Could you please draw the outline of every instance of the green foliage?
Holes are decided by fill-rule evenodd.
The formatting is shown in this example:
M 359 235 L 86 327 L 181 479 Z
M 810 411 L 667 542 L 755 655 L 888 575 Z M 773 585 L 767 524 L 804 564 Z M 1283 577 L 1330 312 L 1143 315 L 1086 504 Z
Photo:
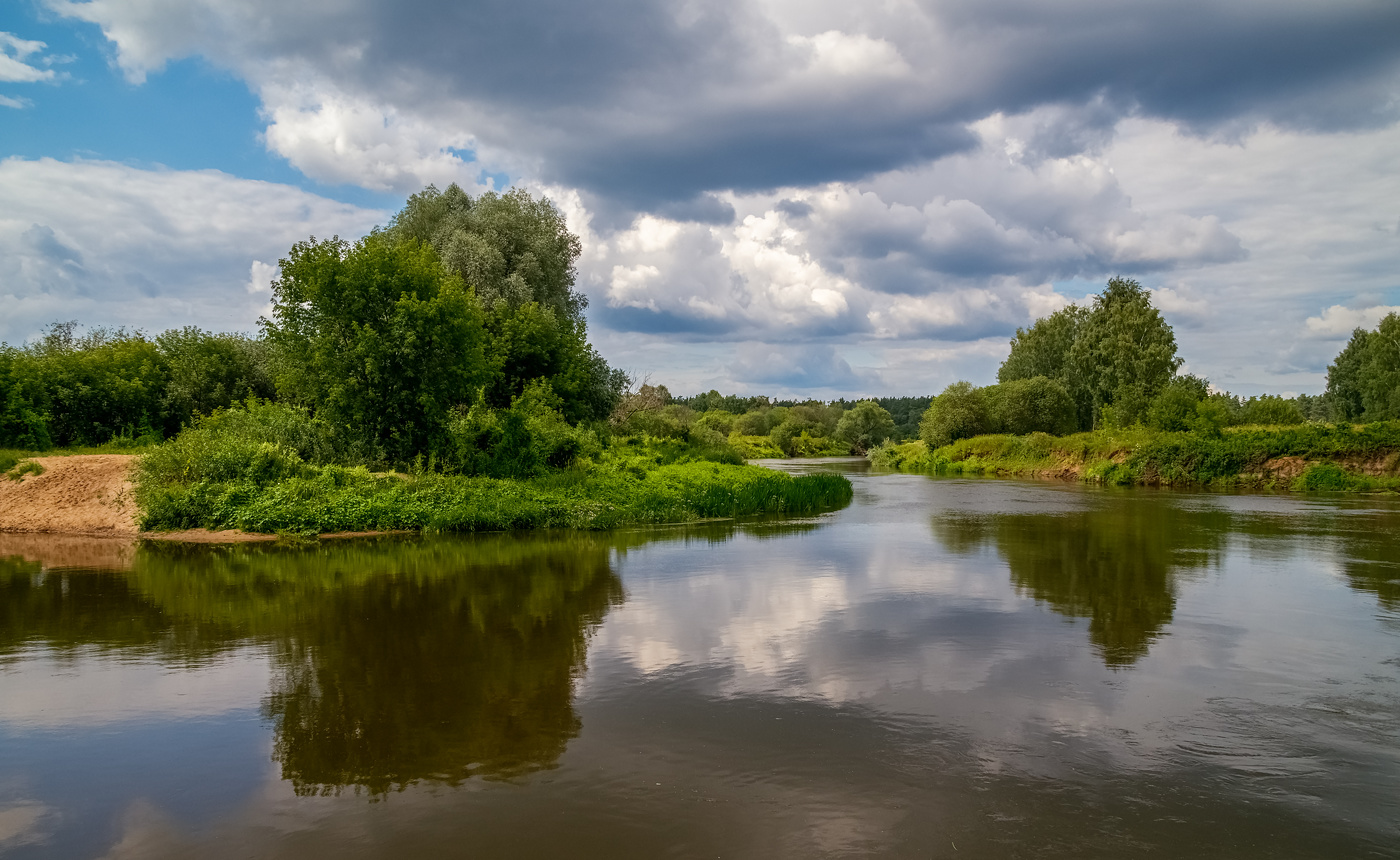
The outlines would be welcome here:
M 989 432 L 991 428 L 991 416 L 983 392 L 966 381 L 960 381 L 950 385 L 938 396 L 933 399 L 920 424 L 920 437 L 931 449 L 941 447 L 955 441 Z
M 998 381 L 1002 383 L 1037 377 L 1044 377 L 1060 381 L 1063 386 L 1072 384 L 1073 371 L 1070 362 L 1070 351 L 1088 319 L 1088 309 L 1072 305 L 1036 321 L 1029 329 L 1019 329 L 1012 340 L 1010 354 L 998 370 Z
M 689 462 L 651 467 L 638 474 L 633 468 L 598 466 L 527 481 L 432 474 L 377 477 L 362 469 L 324 466 L 268 484 L 247 479 L 154 484 L 145 470 L 138 474 L 143 529 L 191 528 L 237 528 L 260 532 L 316 532 L 407 529 L 441 531 L 475 531 L 532 528 L 610 528 L 627 524 L 672 522 L 763 514 L 812 514 L 845 506 L 851 498 L 851 485 L 842 475 L 822 474 L 796 477 L 759 467 L 701 462 Z
M 1087 429 L 1097 420 L 1107 420 L 1111 426 L 1129 426 L 1145 419 L 1154 399 L 1172 379 L 1182 360 L 1176 356 L 1176 342 L 1171 328 L 1151 304 L 1149 294 L 1135 281 L 1115 276 L 1088 310 L 1072 306 L 1038 321 L 1031 329 L 1019 330 L 1011 343 L 1011 353 L 998 371 L 998 380 L 1003 383 L 1042 376 L 1059 382 L 1075 402 L 1077 427 Z
M 533 382 L 545 380 L 560 399 L 560 409 L 570 422 L 604 420 L 614 411 L 626 381 L 625 373 L 611 370 L 586 340 L 586 328 L 582 320 L 569 317 L 550 306 L 529 302 L 522 305 L 502 305 L 486 315 L 487 357 L 491 367 L 491 380 L 487 388 L 487 400 L 494 407 L 505 408 Z
M 502 478 L 528 478 L 571 466 L 579 456 L 596 455 L 601 450 L 596 435 L 591 431 L 570 426 L 558 410 L 560 401 L 545 381 L 535 381 L 505 411 L 490 410 L 480 398 L 469 410 L 461 412 L 449 423 L 450 451 L 444 464 L 449 470 L 470 475 L 486 475 Z
M 270 352 L 266 342 L 237 334 L 216 334 L 193 327 L 169 330 L 156 337 L 155 344 L 165 359 L 168 370 L 167 384 L 161 399 L 165 434 L 172 435 L 195 418 L 252 398 L 271 399 L 275 394 Z
M 1400 419 L 1400 314 L 1391 313 L 1381 321 L 1376 330 L 1368 340 L 1360 371 L 1362 399 L 1366 420 L 1371 421 Z
M 1326 394 L 1332 404 L 1338 418 L 1342 420 L 1360 420 L 1365 412 L 1362 381 L 1362 365 L 1368 356 L 1371 333 L 1358 327 L 1353 332 L 1347 345 L 1328 368 Z
M 1265 465 L 1280 458 L 1298 458 L 1311 463 L 1331 463 L 1350 474 L 1347 490 L 1400 490 L 1396 467 L 1400 459 L 1400 422 L 1378 422 L 1362 426 L 1310 424 L 1264 427 L 1243 427 L 1214 432 L 1160 432 L 1139 427 L 1120 430 L 1102 430 L 1057 438 L 982 435 L 932 450 L 922 442 L 883 446 L 870 452 L 871 463 L 880 467 L 937 474 L 1076 475 L 1082 480 L 1102 483 L 1238 487 L 1277 487 L 1278 477 Z M 1321 487 L 1335 471 L 1325 471 L 1295 486 L 1295 490 Z M 1212 397 L 1198 404 L 1198 409 L 1224 409 Z M 1366 463 L 1373 474 L 1359 474 L 1347 464 Z
M 725 437 L 734 431 L 737 417 L 734 413 L 719 409 L 711 409 L 698 416 L 694 426 L 706 428 L 714 431 Z
M 397 242 L 411 240 L 434 247 L 448 271 L 461 277 L 489 311 L 501 306 L 519 308 L 532 303 L 551 310 L 564 320 L 580 323 L 587 298 L 574 290 L 576 260 L 581 252 L 580 240 L 568 230 L 564 217 L 547 198 L 534 199 L 526 190 L 517 188 L 503 195 L 490 191 L 474 199 L 454 183 L 441 193 L 432 185 L 410 198 L 385 232 Z
M 1012 380 L 982 389 L 990 417 L 990 428 L 1018 436 L 1037 432 L 1057 435 L 1074 431 L 1077 425 L 1075 405 L 1069 393 L 1059 381 L 1042 376 Z
M 446 421 L 453 406 L 470 401 L 474 391 L 488 379 L 481 311 L 458 277 L 446 274 L 431 247 L 374 235 L 351 245 L 339 240 L 299 242 L 281 263 L 281 277 L 273 283 L 273 319 L 263 321 L 267 337 L 279 352 L 278 390 L 281 395 L 311 408 L 347 448 L 367 461 L 405 463 L 418 454 L 443 450 Z
M 1234 423 L 1228 397 L 1212 396 L 1197 403 L 1194 415 L 1187 420 L 1187 429 L 1206 437 L 1219 437 L 1225 427 Z
M 249 399 L 246 403 L 202 417 L 172 440 L 143 454 L 136 468 L 137 502 L 144 506 L 149 500 L 148 495 L 171 485 L 184 485 L 193 483 L 239 481 L 256 488 L 288 477 L 310 474 L 315 465 L 334 462 L 332 440 L 323 423 L 311 417 L 304 408 Z
M 1190 428 L 1197 415 L 1197 405 L 1207 398 L 1208 392 L 1205 381 L 1193 376 L 1182 376 L 1174 379 L 1157 394 L 1150 403 L 1145 418 L 1146 425 L 1154 429 L 1166 431 L 1183 431 Z
M 859 402 L 841 416 L 835 429 L 835 436 L 848 444 L 852 452 L 862 454 L 894 435 L 896 431 L 896 425 L 890 413 L 873 401 L 868 400 Z
M 1096 411 L 1106 405 L 1114 405 L 1121 427 L 1141 421 L 1151 400 L 1171 380 L 1183 361 L 1177 356 L 1174 334 L 1151 303 L 1149 294 L 1134 280 L 1114 277 L 1096 300 L 1070 350 L 1069 358 L 1076 386 L 1082 386 Z
M 1265 425 L 1291 425 L 1304 423 L 1305 417 L 1295 401 L 1272 395 L 1263 395 L 1250 398 L 1243 406 L 1239 423 Z
M 162 414 L 162 399 L 169 367 L 156 345 L 139 333 L 99 328 L 79 336 L 74 322 L 53 324 L 43 337 L 19 351 L 5 348 L 4 391 L 4 413 L 0 420 L 0 444 L 40 449 L 55 446 L 90 446 L 104 443 L 119 435 L 129 438 L 158 437 Z

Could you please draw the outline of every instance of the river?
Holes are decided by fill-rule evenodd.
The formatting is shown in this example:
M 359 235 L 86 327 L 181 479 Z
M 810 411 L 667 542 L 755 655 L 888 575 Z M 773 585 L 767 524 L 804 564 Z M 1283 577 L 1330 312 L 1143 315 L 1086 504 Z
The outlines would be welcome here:
M 774 464 L 782 469 L 842 469 L 856 485 L 850 508 L 810 520 L 706 524 L 606 533 L 369 538 L 313 545 L 171 546 L 0 535 L 0 854 L 7 858 L 319 857 L 762 858 L 1400 857 L 1400 499 L 1223 494 L 871 473 L 858 461 Z

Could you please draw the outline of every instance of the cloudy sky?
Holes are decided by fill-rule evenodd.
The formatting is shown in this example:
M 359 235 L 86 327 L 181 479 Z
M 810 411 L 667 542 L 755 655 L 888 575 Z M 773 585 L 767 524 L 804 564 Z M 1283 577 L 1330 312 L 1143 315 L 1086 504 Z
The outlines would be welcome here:
M 158 330 L 174 325 L 253 331 L 280 256 L 305 236 L 357 236 L 386 221 L 412 191 L 455 181 L 473 192 L 521 184 L 556 201 L 585 243 L 579 272 L 594 341 L 613 363 L 683 391 L 820 395 L 930 393 L 959 378 L 990 383 L 1017 326 L 1095 292 L 1115 273 L 1140 279 L 1175 328 L 1188 368 L 1237 393 L 1320 391 L 1327 365 L 1356 325 L 1371 326 L 1400 302 L 1400 5 L 1391 0 L 873 0 L 865 3 L 783 0 L 7 0 L 0 7 L 0 338 L 17 345 L 57 319 Z

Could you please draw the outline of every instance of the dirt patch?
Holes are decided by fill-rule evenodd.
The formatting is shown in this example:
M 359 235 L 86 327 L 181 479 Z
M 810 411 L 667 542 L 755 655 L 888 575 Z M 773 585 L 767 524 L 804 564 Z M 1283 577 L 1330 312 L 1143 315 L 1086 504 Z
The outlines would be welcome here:
M 0 531 L 13 532 L 77 534 L 111 536 L 134 536 L 137 532 L 136 513 L 129 473 L 135 459 L 134 455 L 81 455 L 33 458 L 45 468 L 42 474 L 25 476 L 20 480 L 0 479 Z
M 1286 456 L 1268 460 L 1262 466 L 1263 473 L 1262 477 L 1266 479 L 1270 477 L 1280 480 L 1291 482 L 1301 475 L 1311 463 L 1300 457 L 1294 456 Z

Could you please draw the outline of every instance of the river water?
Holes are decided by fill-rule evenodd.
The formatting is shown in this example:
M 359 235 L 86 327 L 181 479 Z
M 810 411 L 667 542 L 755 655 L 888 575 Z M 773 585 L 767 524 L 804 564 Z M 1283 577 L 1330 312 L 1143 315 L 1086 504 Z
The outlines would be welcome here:
M 364 539 L 307 546 L 178 547 L 0 535 L 0 854 L 9 857 L 535 857 L 548 858 L 1093 857 L 1400 858 L 1400 500 L 1212 494 L 868 473 L 859 462 L 777 464 L 779 468 L 846 470 L 857 489 L 849 509 L 805 521 L 706 524 L 613 533 Z

